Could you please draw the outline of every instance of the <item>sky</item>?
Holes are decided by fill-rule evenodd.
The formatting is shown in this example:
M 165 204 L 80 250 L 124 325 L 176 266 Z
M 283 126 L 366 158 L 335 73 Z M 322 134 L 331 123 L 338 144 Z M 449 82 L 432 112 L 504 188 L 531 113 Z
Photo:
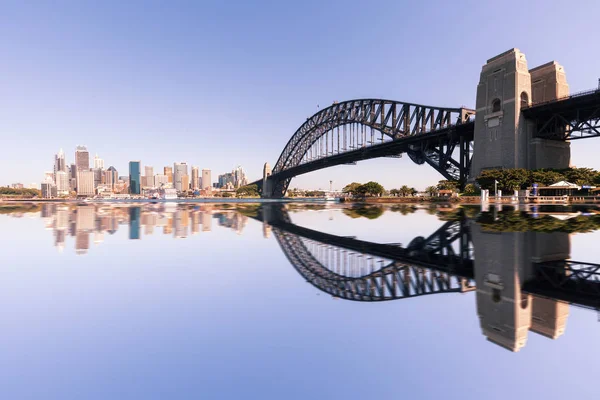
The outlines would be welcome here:
M 555 59 L 564 66 L 572 93 L 598 86 L 600 55 L 590 51 L 591 42 L 600 36 L 600 25 L 583 22 L 600 12 L 600 3 L 593 1 L 504 1 L 500 3 L 427 1 L 415 2 L 381 0 L 374 4 L 356 1 L 243 2 L 203 1 L 106 1 L 101 2 L 81 1 L 3 1 L 0 5 L 0 145 L 0 184 L 42 182 L 44 171 L 52 169 L 54 154 L 62 147 L 72 163 L 76 145 L 84 145 L 125 176 L 129 160 L 140 160 L 158 171 L 176 161 L 211 169 L 213 179 L 241 164 L 251 180 L 260 178 L 265 161 L 273 165 L 290 137 L 306 118 L 331 102 L 360 98 L 383 98 L 434 106 L 473 107 L 481 66 L 490 58 L 515 46 L 525 53 L 530 68 Z M 326 169 L 295 178 L 289 187 L 312 188 L 340 188 L 351 181 L 377 180 L 388 189 L 406 184 L 421 189 L 443 178 L 427 165 L 416 166 L 406 157 L 399 159 L 379 159 Z M 572 164 L 600 169 L 594 145 L 599 139 L 590 139 L 572 143 Z

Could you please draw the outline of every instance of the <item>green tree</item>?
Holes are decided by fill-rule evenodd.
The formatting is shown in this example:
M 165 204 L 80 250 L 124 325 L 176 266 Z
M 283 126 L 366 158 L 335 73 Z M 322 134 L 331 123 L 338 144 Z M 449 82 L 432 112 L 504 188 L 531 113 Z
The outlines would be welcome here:
M 552 170 L 538 169 L 540 170 L 535 170 L 531 171 L 531 176 L 529 181 L 531 184 L 536 183 L 542 186 L 548 186 L 550 185 L 566 179 L 564 175 L 556 171 Z
M 352 218 L 358 218 L 363 217 L 369 219 L 375 219 L 379 217 L 384 213 L 384 207 L 372 206 L 368 207 L 362 206 L 364 207 L 360 207 L 346 208 L 341 211 L 346 215 Z
M 571 168 L 566 170 L 560 171 L 564 176 L 568 182 L 574 183 L 578 185 L 589 185 L 593 184 L 595 179 L 598 174 L 596 171 L 590 168 Z
M 399 192 L 402 197 L 406 197 L 411 195 L 412 194 L 412 190 L 408 186 L 404 185 L 399 189 Z
M 241 187 L 236 190 L 236 195 L 239 196 L 254 196 L 254 197 L 259 195 L 258 188 L 259 187 L 255 184 L 251 184 L 253 185 L 246 185 Z
M 400 195 L 400 191 L 397 189 L 391 189 L 389 192 L 391 196 L 392 196 L 396 197 Z
M 447 180 L 440 180 L 437 185 L 438 190 L 456 190 L 458 186 L 458 182 L 457 181 Z
M 435 196 L 438 194 L 439 190 L 436 186 L 428 186 L 425 190 L 426 193 L 430 196 Z
M 352 195 L 356 195 L 357 194 L 357 190 L 361 185 L 361 183 L 356 182 L 352 182 L 344 187 L 341 192 Z
M 378 183 L 373 181 L 370 181 L 360 186 L 356 189 L 356 193 L 357 193 L 362 196 L 380 196 L 384 191 L 384 187 Z
M 474 184 L 467 184 L 464 189 L 464 193 L 468 195 L 472 195 L 476 193 L 476 188 Z
M 414 195 L 418 194 L 418 191 L 413 187 L 411 187 L 410 190 L 410 195 L 412 196 L 416 196 Z

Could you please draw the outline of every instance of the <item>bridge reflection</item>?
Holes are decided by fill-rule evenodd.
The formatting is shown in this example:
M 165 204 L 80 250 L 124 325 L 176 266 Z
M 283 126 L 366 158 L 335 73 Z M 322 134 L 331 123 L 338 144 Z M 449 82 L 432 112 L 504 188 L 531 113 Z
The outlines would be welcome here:
M 600 309 L 600 265 L 570 260 L 570 247 L 569 234 L 564 232 L 500 232 L 488 230 L 486 224 L 459 213 L 426 238 L 420 237 L 413 239 L 408 246 L 377 243 L 325 233 L 294 224 L 285 208 L 278 206 L 263 206 L 257 218 L 263 222 L 266 230 L 271 229 L 288 260 L 301 276 L 318 289 L 335 297 L 348 300 L 372 302 L 403 299 L 433 294 L 476 292 L 477 311 L 483 335 L 490 341 L 512 351 L 517 351 L 525 346 L 529 330 L 555 340 L 564 333 L 570 305 L 589 308 Z

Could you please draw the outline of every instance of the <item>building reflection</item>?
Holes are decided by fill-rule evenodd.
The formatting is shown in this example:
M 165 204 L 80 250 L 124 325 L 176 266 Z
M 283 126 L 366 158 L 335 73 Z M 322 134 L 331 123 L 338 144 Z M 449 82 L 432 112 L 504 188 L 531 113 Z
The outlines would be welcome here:
M 182 205 L 164 204 L 140 206 L 71 205 L 54 203 L 41 204 L 40 215 L 44 222 L 45 228 L 53 231 L 54 245 L 60 252 L 64 250 L 68 236 L 74 238 L 76 254 L 83 255 L 89 251 L 91 241 L 97 245 L 103 243 L 105 239 L 105 234 L 112 235 L 118 232 L 120 227 L 127 225 L 129 240 L 140 240 L 143 236 L 154 235 L 155 229 L 162 229 L 162 233 L 180 239 L 202 232 L 210 232 L 212 228 L 212 219 L 216 220 L 218 225 L 233 230 L 240 235 L 247 223 L 248 217 L 240 214 L 234 210 L 210 205 Z M 23 217 L 23 213 L 16 212 L 9 214 L 14 217 Z

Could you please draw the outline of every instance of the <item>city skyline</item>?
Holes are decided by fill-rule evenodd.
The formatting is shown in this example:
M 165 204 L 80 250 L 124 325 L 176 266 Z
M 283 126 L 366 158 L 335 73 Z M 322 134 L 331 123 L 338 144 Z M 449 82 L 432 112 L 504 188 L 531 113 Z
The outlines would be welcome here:
M 299 5 L 281 5 L 258 12 L 262 8 L 239 4 L 237 13 L 231 13 L 225 5 L 190 5 L 178 11 L 157 5 L 140 8 L 133 4 L 98 8 L 92 5 L 57 14 L 55 19 L 44 18 L 51 11 L 50 5 L 29 9 L 17 3 L 3 9 L 4 16 L 14 22 L 4 27 L 7 57 L 3 64 L 2 134 L 12 151 L 0 160 L 0 184 L 41 182 L 39 171 L 47 170 L 46 150 L 60 147 L 56 143 L 84 143 L 100 155 L 111 154 L 110 164 L 124 172 L 130 159 L 153 160 L 154 167 L 169 165 L 175 160 L 202 160 L 214 171 L 225 171 L 238 164 L 246 166 L 250 182 L 260 178 L 264 162 L 274 165 L 284 145 L 306 118 L 335 101 L 360 98 L 386 98 L 439 106 L 475 106 L 475 90 L 481 67 L 489 57 L 516 46 L 526 52 L 530 65 L 540 65 L 554 58 L 564 66 L 572 93 L 598 86 L 597 54 L 585 62 L 579 61 L 588 48 L 578 35 L 599 36 L 600 28 L 595 25 L 583 29 L 547 31 L 542 39 L 530 34 L 531 15 L 538 20 L 561 20 L 561 7 L 549 7 L 547 2 L 507 2 L 522 11 L 508 20 L 490 18 L 480 6 L 465 9 L 444 3 L 437 4 L 435 13 L 426 17 L 421 9 L 395 2 L 384 3 L 385 13 L 348 6 L 348 18 L 377 19 L 378 23 L 349 30 L 337 16 L 338 6 L 309 1 Z M 327 188 L 331 179 L 338 189 L 350 181 L 378 180 L 385 188 L 405 184 L 422 189 L 442 178 L 426 166 L 416 166 L 405 157 L 361 162 L 356 166 L 340 166 L 294 178 L 290 187 Z M 572 161 L 576 166 L 598 167 L 593 147 L 574 140 Z M 338 32 L 347 32 L 347 42 L 365 50 L 359 56 L 330 51 L 339 46 Z M 403 36 L 415 39 L 409 53 L 427 47 L 431 51 L 419 52 L 419 57 L 407 57 L 405 52 L 392 51 Z M 431 22 L 432 29 L 425 33 L 416 34 L 425 18 Z M 393 15 L 404 15 L 408 23 L 398 27 Z M 131 11 L 140 17 L 133 22 L 125 17 Z M 461 46 L 465 38 L 476 40 L 472 46 Z M 453 22 L 466 18 L 473 23 L 467 26 Z M 26 151 L 29 156 L 26 164 L 17 155 Z M 385 66 L 373 61 L 386 54 Z M 489 32 L 484 42 L 474 33 Z M 600 6 L 590 3 L 589 11 L 592 15 Z M 14 175 L 13 165 L 19 165 L 19 176 Z M 216 26 L 228 26 L 228 30 L 217 30 Z M 382 38 L 374 46 L 373 37 Z M 77 57 L 60 56 L 77 53 Z M 99 26 L 112 26 L 110 31 Z

